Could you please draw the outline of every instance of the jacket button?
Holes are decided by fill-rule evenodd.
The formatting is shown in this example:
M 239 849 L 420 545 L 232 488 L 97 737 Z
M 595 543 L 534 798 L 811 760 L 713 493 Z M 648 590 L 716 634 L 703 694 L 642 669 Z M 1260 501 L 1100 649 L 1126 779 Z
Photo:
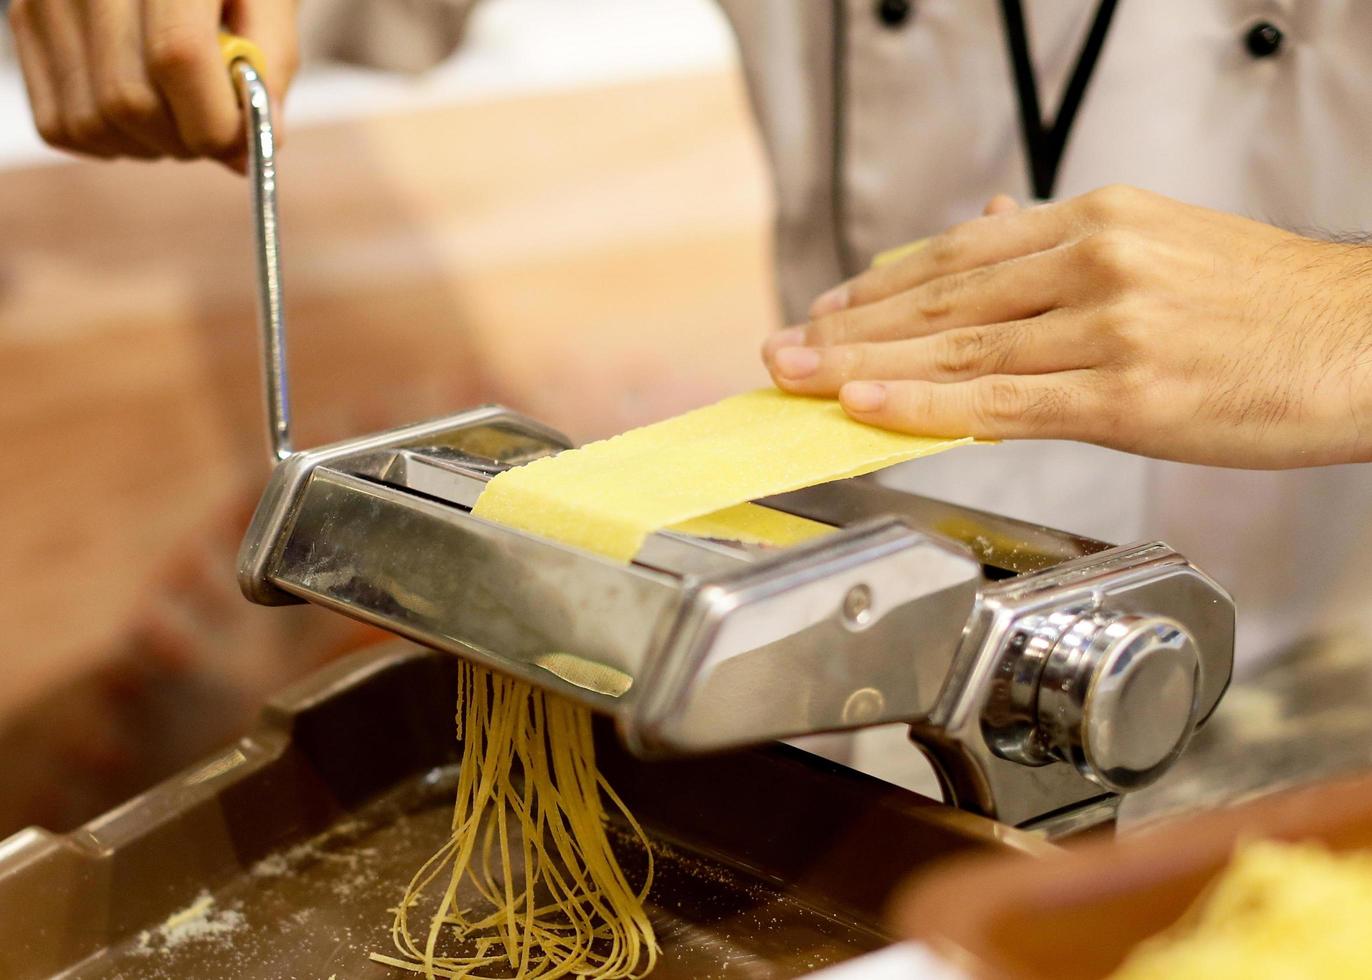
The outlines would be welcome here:
M 1255 58 L 1264 58 L 1275 56 L 1281 48 L 1284 38 L 1284 33 L 1275 25 L 1267 21 L 1260 21 L 1250 28 L 1245 37 L 1245 45 L 1249 53 Z
M 909 17 L 912 6 L 910 0 L 877 0 L 876 7 L 876 13 L 881 22 L 887 26 L 893 28 L 901 26 Z

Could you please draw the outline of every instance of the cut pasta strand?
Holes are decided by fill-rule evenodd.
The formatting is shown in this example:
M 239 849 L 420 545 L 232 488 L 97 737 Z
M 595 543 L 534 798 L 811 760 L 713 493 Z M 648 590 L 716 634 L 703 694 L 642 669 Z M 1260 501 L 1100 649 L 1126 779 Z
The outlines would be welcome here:
M 465 661 L 459 664 L 457 728 L 462 744 L 450 838 L 415 873 L 393 913 L 392 936 L 398 956 L 372 954 L 374 960 L 437 980 L 542 980 L 570 976 L 611 980 L 645 976 L 656 962 L 657 947 L 643 903 L 652 884 L 652 858 L 644 831 L 596 769 L 590 711 Z M 610 844 L 605 800 L 620 813 L 644 851 L 647 870 L 638 888 L 631 886 Z

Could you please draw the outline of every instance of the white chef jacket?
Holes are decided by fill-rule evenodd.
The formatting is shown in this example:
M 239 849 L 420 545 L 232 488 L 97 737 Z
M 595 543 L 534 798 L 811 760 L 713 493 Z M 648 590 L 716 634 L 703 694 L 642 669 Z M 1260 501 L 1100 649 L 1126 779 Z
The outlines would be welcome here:
M 778 278 L 789 322 L 801 322 L 814 295 L 865 266 L 875 253 L 974 216 L 997 191 L 1031 200 L 1014 82 L 998 0 L 913 0 L 905 21 L 890 27 L 873 0 L 720 0 L 734 26 L 777 187 Z M 1301 230 L 1344 234 L 1372 230 L 1372 3 L 1367 0 L 1120 0 L 1057 172 L 1055 197 L 1069 197 L 1109 183 L 1128 183 L 1180 199 Z M 1160 537 L 1200 564 L 1232 592 L 1238 604 L 1240 669 L 1311 631 L 1372 612 L 1371 578 L 1360 560 L 1372 545 L 1372 465 L 1276 472 L 1228 470 L 1147 460 L 1086 445 L 1038 441 L 963 451 L 906 465 L 889 478 L 904 488 L 1122 543 Z M 1054 114 L 1096 10 L 1096 0 L 1025 0 L 1024 7 L 1042 113 Z M 1266 21 L 1283 32 L 1276 53 L 1258 58 L 1244 43 L 1251 28 Z
M 867 265 L 874 253 L 974 216 L 997 191 L 1030 199 L 1016 93 L 998 0 L 911 0 L 908 16 L 892 27 L 881 16 L 882 0 L 718 0 L 733 27 L 776 184 L 778 283 L 789 322 L 799 322 L 814 295 Z M 1303 230 L 1338 234 L 1372 230 L 1372 0 L 1120 0 L 1057 172 L 1055 196 L 1069 197 L 1108 183 L 1128 183 L 1188 201 Z M 1078 444 L 1039 441 L 961 451 L 909 464 L 887 477 L 909 489 L 1120 543 L 1161 537 L 1202 566 L 1233 593 L 1239 606 L 1239 669 L 1311 632 L 1372 613 L 1372 580 L 1359 559 L 1372 550 L 1372 465 L 1279 472 L 1227 470 L 1153 461 Z M 1022 0 L 1042 112 L 1054 115 L 1097 7 L 1096 0 Z M 425 55 L 436 57 L 457 42 L 465 0 L 395 0 L 391 14 L 407 17 Z M 1250 54 L 1244 38 L 1261 21 L 1282 31 L 1281 47 L 1268 58 Z M 396 32 L 351 31 L 350 53 Z

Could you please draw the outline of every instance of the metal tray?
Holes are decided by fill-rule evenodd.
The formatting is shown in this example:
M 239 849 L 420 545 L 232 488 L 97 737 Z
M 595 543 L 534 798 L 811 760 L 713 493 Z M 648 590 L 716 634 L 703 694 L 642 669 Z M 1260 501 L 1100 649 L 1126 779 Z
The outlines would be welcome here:
M 369 952 L 390 952 L 389 913 L 410 875 L 447 835 L 456 747 L 452 725 L 456 673 L 451 656 L 393 644 L 338 662 L 275 698 L 253 732 L 235 745 L 67 836 L 30 828 L 0 843 L 0 978 L 236 978 L 375 980 L 406 975 L 368 960 Z M 885 944 L 883 906 L 900 877 L 937 859 L 976 849 L 1042 850 L 1036 839 L 779 744 L 722 756 L 647 763 L 626 755 L 607 725 L 598 732 L 600 764 L 654 838 L 659 876 L 649 903 L 664 953 L 654 977 L 767 979 L 797 976 Z

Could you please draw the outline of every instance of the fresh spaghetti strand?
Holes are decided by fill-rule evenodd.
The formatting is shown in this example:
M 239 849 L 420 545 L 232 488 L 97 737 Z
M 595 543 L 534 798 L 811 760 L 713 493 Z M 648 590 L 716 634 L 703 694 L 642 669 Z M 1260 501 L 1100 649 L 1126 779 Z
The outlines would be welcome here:
M 463 662 L 459 666 L 456 727 L 462 744 L 450 839 L 415 873 L 394 911 L 392 937 L 398 956 L 373 954 L 373 959 L 436 980 L 548 980 L 573 976 L 590 980 L 626 980 L 646 975 L 656 962 L 657 947 L 644 903 L 652 878 L 652 856 L 642 829 L 596 768 L 590 712 L 518 681 Z M 624 818 L 647 858 L 645 880 L 635 889 L 621 868 L 608 837 L 606 799 Z

